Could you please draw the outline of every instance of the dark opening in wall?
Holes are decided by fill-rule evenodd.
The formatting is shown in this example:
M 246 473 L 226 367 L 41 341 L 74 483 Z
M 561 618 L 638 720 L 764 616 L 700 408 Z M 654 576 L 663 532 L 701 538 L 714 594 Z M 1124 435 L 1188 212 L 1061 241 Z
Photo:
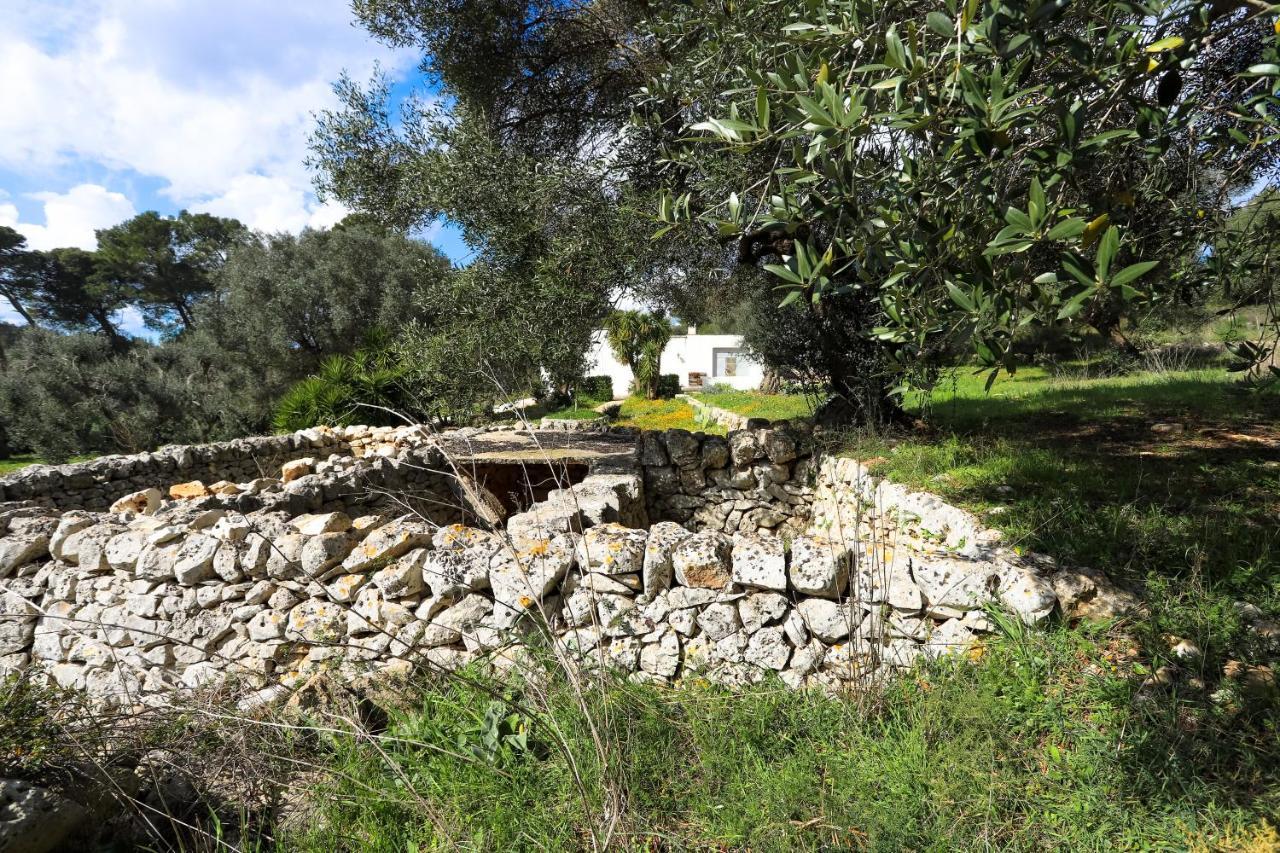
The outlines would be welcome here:
M 544 501 L 550 492 L 556 489 L 564 489 L 581 482 L 586 478 L 589 468 L 585 463 L 566 462 L 544 463 L 522 462 L 487 462 L 483 463 L 468 463 L 463 470 L 500 502 L 508 515 L 525 511 L 536 502 Z

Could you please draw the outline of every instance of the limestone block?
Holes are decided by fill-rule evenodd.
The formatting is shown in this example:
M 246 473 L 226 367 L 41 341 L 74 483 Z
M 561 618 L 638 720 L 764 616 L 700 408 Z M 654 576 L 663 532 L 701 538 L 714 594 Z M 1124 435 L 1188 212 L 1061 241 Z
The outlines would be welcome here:
M 807 628 L 812 634 L 825 642 L 832 643 L 847 639 L 853 631 L 861 625 L 864 617 L 862 609 L 852 602 L 838 603 L 824 598 L 807 598 L 799 601 L 796 607 Z
M 174 575 L 178 583 L 185 586 L 190 586 L 216 577 L 213 567 L 213 561 L 220 544 L 216 539 L 200 534 L 192 534 L 184 540 L 178 551 L 174 567 Z
M 615 523 L 606 523 L 586 530 L 577 544 L 575 549 L 577 566 L 583 571 L 593 571 L 611 575 L 642 573 L 645 559 L 646 531 L 627 528 Z
M 852 557 L 851 549 L 843 542 L 810 535 L 801 535 L 792 540 L 791 547 L 790 581 L 793 587 L 800 594 L 836 598 L 846 594 Z
M 370 532 L 342 563 L 345 572 L 374 571 L 411 550 L 428 545 L 431 540 L 431 530 L 425 523 L 405 517 L 390 522 Z
M 643 580 L 643 593 L 651 598 L 670 586 L 673 578 L 672 554 L 676 547 L 691 534 L 683 527 L 673 522 L 663 521 L 651 525 L 645 545 L 642 574 Z
M 998 584 L 998 596 L 1001 603 L 1021 619 L 1025 624 L 1033 626 L 1043 624 L 1052 615 L 1057 603 L 1057 597 L 1051 584 L 1029 569 L 1015 565 L 1005 565 L 1000 573 Z
M 698 438 L 686 430 L 670 429 L 662 432 L 662 440 L 672 464 L 679 468 L 701 467 L 700 443 Z
M 289 611 L 284 636 L 291 640 L 301 640 L 314 643 L 335 643 L 343 639 L 345 635 L 344 626 L 345 618 L 348 614 L 336 603 L 318 600 L 308 600 L 299 604 Z
M 141 515 L 154 515 L 160 508 L 163 497 L 159 489 L 152 487 L 126 495 L 111 504 L 110 509 L 112 513 L 130 512 Z
M 937 555 L 915 555 L 911 558 L 912 576 L 926 597 L 931 615 L 961 615 L 963 611 L 981 608 L 995 599 L 999 577 L 995 567 L 989 562 Z
M 735 466 L 742 467 L 751 465 L 757 459 L 764 458 L 765 451 L 760 442 L 757 432 L 748 430 L 730 431 L 728 438 L 731 459 Z
M 713 641 L 717 641 L 737 631 L 742 627 L 737 608 L 733 603 L 725 602 L 719 602 L 708 605 L 697 615 L 696 622 L 706 636 Z
M 748 634 L 753 634 L 766 625 L 782 619 L 787 615 L 789 608 L 788 600 L 784 595 L 773 592 L 759 592 L 747 596 L 739 601 L 737 606 L 742 624 Z
M 345 512 L 331 512 L 322 514 L 307 514 L 299 516 L 293 519 L 290 524 L 298 533 L 308 536 L 316 536 L 327 533 L 344 533 L 351 529 L 352 522 Z
M 169 491 L 169 496 L 176 500 L 189 500 L 208 496 L 209 492 L 204 483 L 198 480 L 194 480 L 188 482 L 180 483 L 170 486 Z
M 36 561 L 48 555 L 50 538 L 46 533 L 22 535 L 10 535 L 0 540 L 0 578 L 7 577 L 22 565 Z
M 128 530 L 113 536 L 109 539 L 104 550 L 104 554 L 108 564 L 112 569 L 117 571 L 132 572 L 142 552 L 147 545 L 146 532 L 137 530 Z
M 488 553 L 466 550 L 448 551 L 432 550 L 425 552 L 421 558 L 421 569 L 424 582 L 434 597 L 456 598 L 469 592 L 482 590 L 488 587 L 491 557 Z
M 672 559 L 676 579 L 682 586 L 709 589 L 724 589 L 732 582 L 730 559 L 732 539 L 725 534 L 715 531 L 705 531 L 690 536 L 680 543 L 673 552 Z
M 768 669 L 780 671 L 786 668 L 792 651 L 786 640 L 781 625 L 761 629 L 751 636 L 743 653 L 745 662 Z
M 681 657 L 681 643 L 679 635 L 667 626 L 656 632 L 656 639 L 645 641 L 641 648 L 638 663 L 642 671 L 664 678 L 674 678 L 679 669 Z
M 964 651 L 976 640 L 976 635 L 958 619 L 949 619 L 934 629 L 927 642 L 921 649 L 922 653 L 930 657 L 937 657 Z
M 94 524 L 93 518 L 87 516 L 69 515 L 64 515 L 59 521 L 57 526 L 49 541 L 49 550 L 53 558 L 67 562 L 75 562 L 64 555 L 63 546 L 71 535 L 87 528 Z
M 787 589 L 786 557 L 782 540 L 776 536 L 745 534 L 735 537 L 732 550 L 732 580 L 741 586 L 783 591 Z
M 1111 619 L 1134 611 L 1140 606 L 1137 597 L 1117 585 L 1103 573 L 1094 569 L 1076 567 L 1061 569 L 1051 577 L 1051 584 L 1064 614 L 1070 619 Z
M 323 581 L 330 575 L 331 571 L 342 564 L 352 552 L 354 544 L 348 532 L 325 532 L 310 536 L 302 547 L 299 559 L 302 575 L 307 578 Z
M 316 461 L 313 457 L 305 457 L 284 463 L 282 467 L 280 480 L 284 483 L 289 483 L 313 472 Z
M 887 603 L 896 610 L 908 613 L 919 613 L 925 605 L 923 593 L 912 577 L 907 558 L 890 553 L 887 560 L 874 560 L 865 555 L 853 576 L 850 596 L 866 603 Z

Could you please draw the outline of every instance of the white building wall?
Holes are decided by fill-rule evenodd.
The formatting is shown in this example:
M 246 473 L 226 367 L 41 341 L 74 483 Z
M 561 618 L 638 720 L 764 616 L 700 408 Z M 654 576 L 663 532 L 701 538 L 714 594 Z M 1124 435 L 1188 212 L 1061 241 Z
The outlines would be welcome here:
M 700 335 L 696 334 L 673 336 L 663 353 L 660 364 L 662 374 L 678 374 L 682 388 L 688 388 L 690 383 L 689 373 L 704 373 L 704 384 L 721 383 L 742 390 L 753 390 L 759 387 L 764 377 L 763 366 L 748 358 L 740 335 Z M 627 396 L 633 376 L 629 368 L 615 360 L 603 331 L 598 331 L 593 338 L 593 346 L 588 359 L 588 375 L 607 375 L 611 377 L 615 398 Z M 734 375 L 726 375 L 730 369 Z

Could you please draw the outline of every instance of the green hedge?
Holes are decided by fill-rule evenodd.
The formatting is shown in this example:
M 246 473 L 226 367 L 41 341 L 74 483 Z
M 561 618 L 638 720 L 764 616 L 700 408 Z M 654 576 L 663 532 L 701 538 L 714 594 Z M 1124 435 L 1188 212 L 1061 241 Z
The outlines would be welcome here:
M 586 376 L 579 385 L 578 396 L 582 398 L 587 398 L 600 401 L 609 401 L 613 399 L 613 388 L 611 376 L 606 375 Z
M 681 392 L 681 387 L 678 374 L 662 374 L 659 378 L 657 393 L 658 397 L 662 399 L 669 399 L 674 397 Z

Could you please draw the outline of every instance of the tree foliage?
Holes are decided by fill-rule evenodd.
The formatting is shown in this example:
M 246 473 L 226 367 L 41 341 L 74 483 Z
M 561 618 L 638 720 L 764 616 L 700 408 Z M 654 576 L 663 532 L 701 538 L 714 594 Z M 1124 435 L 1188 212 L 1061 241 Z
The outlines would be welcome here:
M 14 449 L 30 449 L 52 460 L 87 452 L 142 450 L 173 442 L 186 443 L 231 438 L 268 430 L 281 395 L 331 357 L 351 354 L 375 327 L 394 332 L 417 317 L 443 311 L 453 273 L 447 261 L 431 247 L 373 223 L 354 220 L 329 231 L 308 231 L 299 236 L 251 237 L 230 248 L 226 262 L 201 262 L 210 284 L 202 296 L 189 289 L 191 327 L 153 342 L 129 338 L 117 327 L 118 310 L 137 294 L 118 277 L 103 274 L 101 254 L 71 248 L 36 254 L 24 298 L 39 326 L 19 327 L 5 343 L 6 361 L 0 371 L 0 431 Z M 379 383 L 356 384 L 361 391 L 376 391 Z
M 150 327 L 162 332 L 185 331 L 196 327 L 195 314 L 198 304 L 214 291 L 214 275 L 226 260 L 231 250 L 249 240 L 249 231 L 238 221 L 201 213 L 192 214 L 184 210 L 175 217 L 165 217 L 153 211 L 145 212 L 119 225 L 97 231 L 98 259 L 104 277 L 120 289 L 128 291 Z
M 658 25 L 658 38 L 678 59 L 653 80 L 640 104 L 651 128 L 666 139 L 673 192 L 663 198 L 659 214 L 670 226 L 692 223 L 737 244 L 740 260 L 762 264 L 776 278 L 780 306 L 807 305 L 814 324 L 823 323 L 841 301 L 851 309 L 859 335 L 883 352 L 886 380 L 938 357 L 961 339 L 988 368 L 1015 368 L 1011 340 L 1020 327 L 1088 319 L 1101 327 L 1113 326 L 1118 306 L 1173 297 L 1187 286 L 1171 262 L 1209 239 L 1234 191 L 1274 169 L 1280 108 L 1273 17 L 1229 6 L 1162 3 L 947 3 L 931 9 L 910 3 L 754 1 L 729 7 L 708 3 L 681 4 Z M 723 163 L 769 164 L 742 171 L 736 187 L 724 186 Z
M 658 397 L 661 355 L 672 335 L 672 327 L 664 315 L 631 310 L 620 310 L 610 314 L 605 323 L 606 336 L 614 356 L 631 370 L 634 378 L 634 392 L 643 393 L 646 399 L 652 400 Z

